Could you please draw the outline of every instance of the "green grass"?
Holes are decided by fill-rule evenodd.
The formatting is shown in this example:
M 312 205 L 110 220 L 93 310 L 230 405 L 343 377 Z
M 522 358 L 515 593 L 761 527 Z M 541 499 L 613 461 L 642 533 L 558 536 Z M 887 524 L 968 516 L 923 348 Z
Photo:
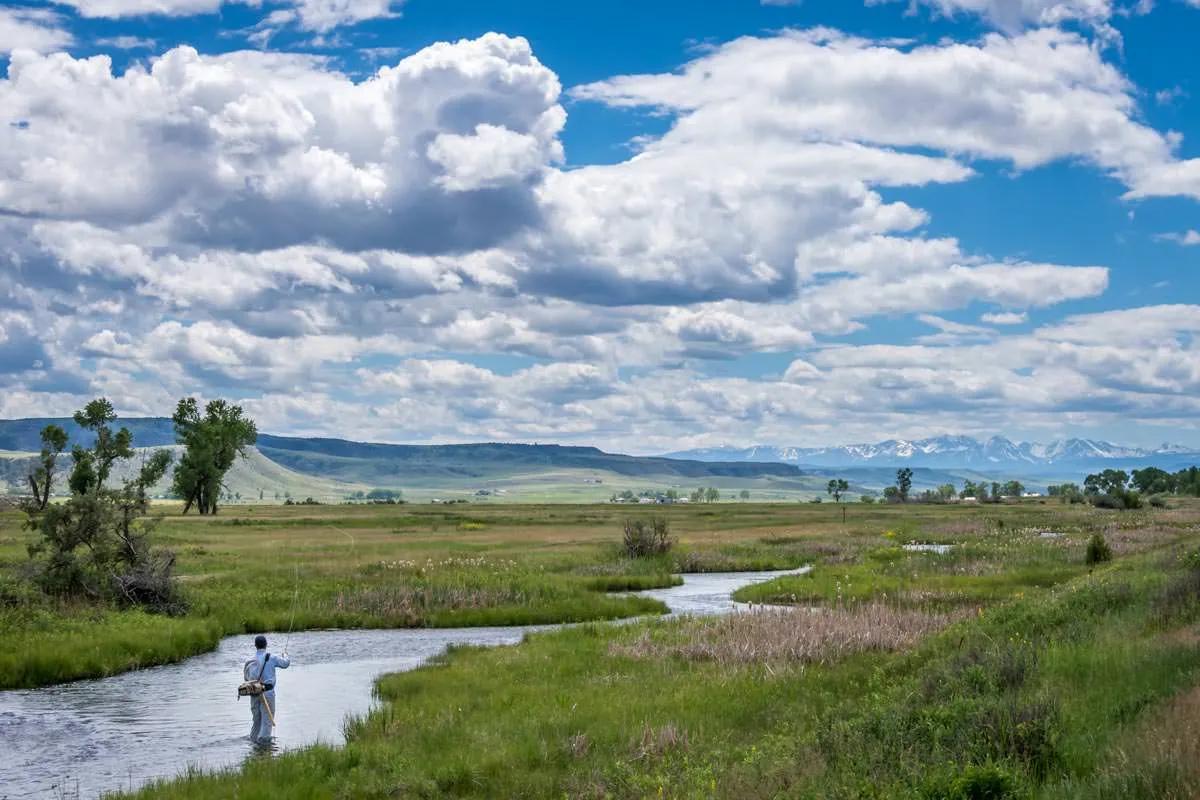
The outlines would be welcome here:
M 1200 547 L 1200 506 L 1135 514 L 1026 504 L 972 509 L 917 507 L 864 509 L 844 527 L 833 507 L 731 506 L 680 510 L 672 515 L 678 551 L 656 559 L 628 562 L 615 550 L 625 509 L 598 507 L 471 509 L 468 531 L 452 513 L 412 507 L 388 514 L 351 510 L 335 529 L 310 523 L 314 512 L 259 511 L 255 526 L 166 519 L 161 534 L 179 548 L 194 601 L 190 617 L 156 622 L 142 614 L 103 612 L 100 625 L 128 626 L 127 645 L 145 659 L 138 622 L 178 626 L 181 642 L 195 626 L 239 609 L 241 624 L 279 623 L 297 573 L 302 577 L 304 623 L 371 624 L 397 620 L 436 625 L 522 613 L 598 618 L 631 600 L 604 593 L 666 584 L 682 564 L 710 567 L 813 564 L 813 573 L 749 587 L 744 598 L 794 604 L 799 626 L 813 604 L 842 609 L 824 624 L 855 625 L 855 610 L 881 604 L 912 614 L 948 614 L 954 622 L 905 649 L 845 650 L 793 660 L 772 647 L 772 660 L 706 658 L 683 647 L 646 648 L 644 642 L 685 643 L 698 634 L 691 620 L 647 620 L 616 626 L 595 623 L 531 636 L 517 648 L 456 648 L 432 665 L 379 680 L 380 709 L 350 724 L 345 748 L 317 747 L 266 759 L 217 775 L 190 774 L 136 793 L 141 798 L 304 798 L 567 797 L 1044 799 L 1063 797 L 1192 797 L 1200 783 L 1200 698 L 1200 654 L 1200 572 L 1181 556 Z M 29 649 L 57 621 L 72 622 L 71 636 L 88 636 L 84 608 L 47 609 L 15 631 Z M 1116 552 L 1114 562 L 1090 569 L 1083 562 L 1083 547 L 1093 532 L 1102 531 Z M 955 544 L 945 555 L 903 551 L 908 540 Z M 20 537 L 9 529 L 0 551 L 7 559 Z
M 214 776 L 193 775 L 137 794 L 144 798 L 267 798 L 283 786 L 298 797 L 725 797 L 934 798 L 1062 796 L 1053 792 L 1104 773 L 1114 742 L 1172 695 L 1200 681 L 1197 649 L 1162 636 L 1180 620 L 1162 622 L 1154 608 L 1175 568 L 1163 570 L 1161 553 L 1151 551 L 1046 588 L 1030 584 L 1020 596 L 996 601 L 909 652 L 863 654 L 828 664 L 720 665 L 699 660 L 629 658 L 621 647 L 644 635 L 675 636 L 690 622 L 649 622 L 613 627 L 591 625 L 530 637 L 518 648 L 460 648 L 430 667 L 381 679 L 382 709 L 350 726 L 350 742 L 344 749 L 312 748 Z M 1143 780 L 1173 780 L 1160 769 L 1141 773 Z M 1001 794 L 978 794 L 989 785 Z

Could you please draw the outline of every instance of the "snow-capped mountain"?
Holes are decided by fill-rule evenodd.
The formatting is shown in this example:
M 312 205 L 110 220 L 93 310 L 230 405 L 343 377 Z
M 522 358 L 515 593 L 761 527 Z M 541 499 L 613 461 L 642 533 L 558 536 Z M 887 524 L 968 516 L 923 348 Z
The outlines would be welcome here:
M 959 435 L 944 435 L 918 440 L 893 439 L 880 442 L 817 448 L 783 447 L 763 445 L 741 448 L 728 446 L 671 453 L 668 457 L 715 461 L 771 461 L 818 466 L 914 466 L 988 469 L 1017 468 L 1021 469 L 1126 466 L 1156 466 L 1174 468 L 1200 463 L 1200 449 L 1167 443 L 1153 450 L 1117 445 L 1107 441 L 1077 438 L 1061 439 L 1045 443 L 1012 441 L 1002 436 L 994 436 L 985 440 Z

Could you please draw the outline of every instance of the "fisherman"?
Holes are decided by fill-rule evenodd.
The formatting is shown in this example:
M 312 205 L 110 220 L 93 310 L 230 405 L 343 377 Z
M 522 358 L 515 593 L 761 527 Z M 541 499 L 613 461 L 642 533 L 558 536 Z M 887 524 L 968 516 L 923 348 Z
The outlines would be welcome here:
M 257 679 L 261 681 L 265 690 L 260 694 L 251 696 L 250 701 L 252 717 L 251 740 L 257 743 L 269 743 L 272 738 L 272 731 L 276 709 L 275 696 L 276 669 L 286 669 L 291 665 L 285 649 L 283 656 L 272 655 L 267 652 L 267 638 L 260 634 L 255 637 L 256 654 L 254 659 L 257 671 Z M 262 708 L 264 703 L 268 705 L 267 709 Z

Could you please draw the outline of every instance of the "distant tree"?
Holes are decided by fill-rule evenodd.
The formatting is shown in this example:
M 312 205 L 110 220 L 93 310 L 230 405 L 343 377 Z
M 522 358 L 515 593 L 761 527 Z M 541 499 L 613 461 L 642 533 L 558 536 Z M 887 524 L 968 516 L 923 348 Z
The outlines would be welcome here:
M 715 487 L 708 487 L 705 491 L 704 496 L 705 502 L 710 503 L 719 501 L 720 497 L 720 491 Z
M 871 495 L 864 494 L 860 496 L 860 502 L 866 504 L 873 504 L 876 502 L 876 498 Z
M 705 490 L 702 488 L 698 488 L 690 494 L 690 498 L 691 502 L 696 503 L 703 502 L 705 495 Z
M 1020 498 L 1025 493 L 1025 487 L 1018 480 L 1010 480 L 1002 486 L 1001 491 L 1003 496 Z
M 956 490 L 953 484 L 943 484 L 937 488 L 937 497 L 939 502 L 946 503 L 953 499 L 957 494 Z
M 889 486 L 884 488 L 883 498 L 885 502 L 892 503 L 899 503 L 904 502 L 903 496 L 897 486 Z
M 911 491 L 913 472 L 912 468 L 903 468 L 896 471 L 896 483 L 895 487 L 899 495 L 899 502 L 907 502 Z
M 1062 503 L 1080 503 L 1084 501 L 1084 494 L 1076 483 L 1063 483 L 1065 484 L 1051 485 L 1047 486 L 1047 492 L 1050 497 L 1058 497 Z
M 831 479 L 827 485 L 827 494 L 831 495 L 837 503 L 841 503 L 841 498 L 844 492 L 848 491 L 849 485 L 845 479 Z
M 1172 477 L 1173 489 L 1176 494 L 1183 495 L 1200 497 L 1200 467 L 1192 466 L 1176 473 Z
M 213 400 L 206 404 L 203 415 L 195 398 L 182 398 L 172 418 L 178 442 L 184 446 L 184 452 L 174 476 L 173 489 L 185 501 L 184 514 L 195 506 L 200 514 L 217 514 L 225 475 L 239 457 L 245 457 L 246 449 L 258 439 L 254 421 L 244 415 L 241 407 L 229 404 L 223 400 Z
M 401 491 L 396 489 L 375 488 L 366 493 L 365 499 L 372 501 L 379 501 L 386 502 L 390 500 L 395 501 L 401 499 L 403 495 Z M 632 497 L 631 491 L 629 496 Z
M 61 427 L 51 424 L 43 428 L 40 434 L 42 445 L 38 463 L 35 469 L 28 477 L 33 496 L 33 503 L 38 511 L 46 509 L 53 487 L 58 457 L 64 450 L 68 442 L 68 435 Z
M 991 497 L 993 502 L 1000 502 L 1002 497 L 1002 488 L 1000 482 L 993 481 L 991 484 Z
M 258 498 L 261 502 L 264 498 L 264 490 L 260 487 L 259 494 L 259 498 Z
M 679 492 L 675 488 L 671 488 L 666 491 L 665 496 L 669 501 L 674 502 L 678 500 L 680 496 Z
M 1084 488 L 1085 494 L 1091 495 L 1102 494 L 1113 494 L 1125 490 L 1129 481 L 1129 476 L 1125 471 L 1113 469 L 1106 469 L 1100 473 L 1088 475 L 1085 479 Z
M 739 498 L 744 501 L 748 501 L 750 498 L 750 492 L 746 489 L 742 489 L 739 493 Z
M 1133 485 L 1138 491 L 1147 494 L 1171 493 L 1175 491 L 1175 483 L 1174 476 L 1161 469 L 1154 467 L 1150 467 L 1133 471 L 1131 481 Z

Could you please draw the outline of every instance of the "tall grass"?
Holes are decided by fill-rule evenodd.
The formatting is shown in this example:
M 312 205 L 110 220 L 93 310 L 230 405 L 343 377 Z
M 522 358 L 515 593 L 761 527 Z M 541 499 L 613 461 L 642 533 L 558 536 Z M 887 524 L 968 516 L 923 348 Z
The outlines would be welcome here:
M 312 748 L 218 776 L 193 776 L 140 793 L 144 798 L 270 797 L 282 787 L 296 797 L 518 797 L 915 798 L 1188 797 L 1194 776 L 1197 715 L 1191 696 L 1200 679 L 1196 637 L 1186 633 L 1200 606 L 1191 600 L 1186 567 L 1172 549 L 1194 537 L 1195 516 L 1171 522 L 1172 536 L 1157 534 L 1088 573 L 1082 549 L 1093 530 L 1113 523 L 1093 510 L 1068 509 L 1063 520 L 1047 514 L 1039 520 L 1067 532 L 1067 542 L 1047 543 L 1022 530 L 1040 518 L 1023 509 L 1003 540 L 992 521 L 950 558 L 881 552 L 880 530 L 850 532 L 820 542 L 851 540 L 814 570 L 917 592 L 942 583 L 999 576 L 1005 580 L 980 593 L 980 609 L 911 608 L 875 602 L 871 591 L 826 611 L 802 609 L 714 621 L 657 621 L 618 626 L 589 625 L 532 636 L 518 648 L 459 648 L 436 666 L 381 679 L 379 710 L 352 725 L 345 749 Z M 941 523 L 970 519 L 954 509 Z M 1135 541 L 1139 530 L 1131 524 L 1120 531 Z M 816 621 L 815 631 L 797 630 L 802 620 Z M 785 537 L 757 531 L 755 539 Z M 806 538 L 793 527 L 785 538 Z

